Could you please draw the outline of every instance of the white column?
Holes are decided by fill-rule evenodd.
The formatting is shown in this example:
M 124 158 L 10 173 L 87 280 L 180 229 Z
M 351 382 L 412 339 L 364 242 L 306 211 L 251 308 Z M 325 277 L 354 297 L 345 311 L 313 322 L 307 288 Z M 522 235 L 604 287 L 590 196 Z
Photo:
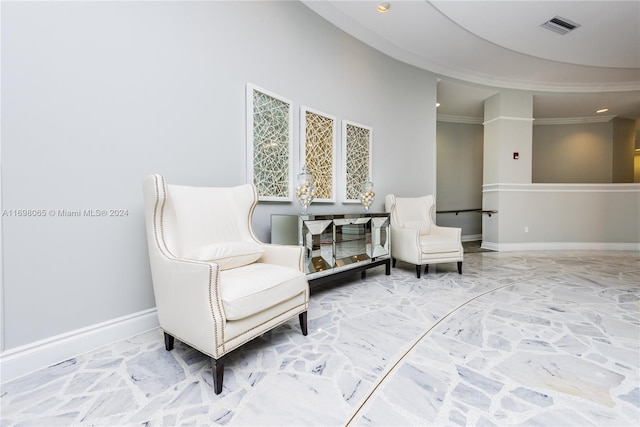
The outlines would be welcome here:
M 532 179 L 532 145 L 533 113 L 533 98 L 532 94 L 515 91 L 503 91 L 493 96 L 485 101 L 484 133 L 483 176 L 483 210 L 497 210 L 498 214 L 490 216 L 483 215 L 483 246 L 490 248 L 498 247 L 505 237 L 502 224 L 506 218 L 501 218 L 501 198 L 499 192 L 491 190 L 492 186 L 498 184 L 530 184 Z

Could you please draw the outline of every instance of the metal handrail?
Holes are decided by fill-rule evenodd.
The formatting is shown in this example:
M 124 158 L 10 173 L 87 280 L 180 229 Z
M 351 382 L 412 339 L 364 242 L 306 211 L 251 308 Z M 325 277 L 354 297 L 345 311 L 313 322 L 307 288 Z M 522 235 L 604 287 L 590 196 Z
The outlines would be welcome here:
M 486 213 L 490 218 L 493 214 L 497 214 L 498 212 L 497 210 L 493 210 L 473 209 L 460 209 L 458 210 L 454 210 L 436 211 L 437 214 L 446 213 L 455 213 L 455 215 L 457 215 L 461 212 L 477 212 Z

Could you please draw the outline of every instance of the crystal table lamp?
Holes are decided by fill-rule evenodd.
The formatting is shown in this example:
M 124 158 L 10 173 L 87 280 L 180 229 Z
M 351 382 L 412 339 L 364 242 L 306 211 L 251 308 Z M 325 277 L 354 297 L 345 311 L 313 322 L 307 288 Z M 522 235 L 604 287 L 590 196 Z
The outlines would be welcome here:
M 297 177 L 297 181 L 298 185 L 296 189 L 296 198 L 301 205 L 303 209 L 303 214 L 307 214 L 308 207 L 312 202 L 315 197 L 316 191 L 313 174 L 309 173 L 303 165 L 301 173 Z
M 375 193 L 373 190 L 373 182 L 368 180 L 361 184 L 361 191 L 359 195 L 360 200 L 363 206 L 364 206 L 365 212 L 368 212 L 371 205 L 375 199 Z

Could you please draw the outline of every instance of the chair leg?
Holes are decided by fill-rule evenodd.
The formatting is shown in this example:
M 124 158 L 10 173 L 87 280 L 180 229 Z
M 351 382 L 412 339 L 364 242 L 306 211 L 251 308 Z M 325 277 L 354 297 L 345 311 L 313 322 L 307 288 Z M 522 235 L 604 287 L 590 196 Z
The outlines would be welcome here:
M 164 332 L 164 336 L 165 348 L 167 351 L 171 351 L 173 349 L 174 345 L 174 337 L 169 334 L 166 332 Z
M 427 263 L 425 266 L 424 273 L 427 274 L 428 274 L 429 265 Z
M 304 312 L 299 314 L 300 328 L 301 326 L 302 334 L 305 336 L 307 336 L 308 332 L 307 325 L 307 313 L 306 311 Z
M 416 265 L 416 270 L 417 278 L 420 278 L 421 276 L 421 267 L 420 265 Z
M 220 359 L 211 358 L 212 371 L 213 377 L 214 391 L 216 395 L 221 393 L 222 389 L 223 382 L 224 364 L 224 355 Z
M 458 273 L 461 274 L 462 274 L 462 261 L 458 261 L 460 262 L 457 262 Z
M 396 266 L 396 260 L 397 262 L 396 258 L 392 258 L 392 267 L 395 268 Z

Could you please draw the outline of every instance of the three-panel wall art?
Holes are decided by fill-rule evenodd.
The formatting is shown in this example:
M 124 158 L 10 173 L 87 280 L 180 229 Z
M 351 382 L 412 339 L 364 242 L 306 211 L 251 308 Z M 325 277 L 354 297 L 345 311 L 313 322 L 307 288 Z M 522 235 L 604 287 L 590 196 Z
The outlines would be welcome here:
M 336 116 L 302 104 L 297 115 L 299 134 L 297 141 L 294 137 L 294 108 L 291 100 L 250 83 L 246 87 L 247 125 L 247 182 L 255 184 L 260 201 L 292 201 L 295 185 L 295 176 L 304 169 L 313 175 L 316 189 L 314 203 L 330 202 L 360 203 L 359 196 L 363 182 L 372 180 L 372 128 L 343 118 L 339 129 Z

